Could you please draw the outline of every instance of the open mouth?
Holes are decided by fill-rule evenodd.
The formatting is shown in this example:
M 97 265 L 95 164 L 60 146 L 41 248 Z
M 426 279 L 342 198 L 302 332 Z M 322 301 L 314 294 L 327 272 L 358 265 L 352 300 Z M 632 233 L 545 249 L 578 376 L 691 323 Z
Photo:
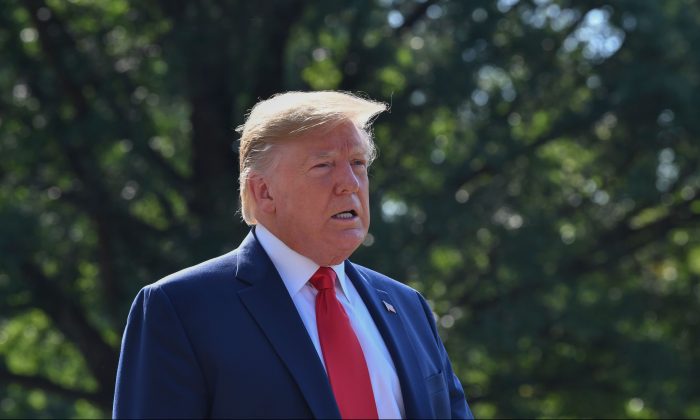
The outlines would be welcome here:
M 357 216 L 357 214 L 355 210 L 348 210 L 346 211 L 340 212 L 332 216 L 333 219 L 347 220 L 352 219 Z

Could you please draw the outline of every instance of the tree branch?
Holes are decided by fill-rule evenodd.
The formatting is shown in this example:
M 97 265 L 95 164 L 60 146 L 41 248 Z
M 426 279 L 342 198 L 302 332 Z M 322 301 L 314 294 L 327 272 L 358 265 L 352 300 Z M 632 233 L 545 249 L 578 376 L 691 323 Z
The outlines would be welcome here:
M 495 175 L 503 168 L 509 167 L 509 163 L 514 161 L 521 156 L 530 156 L 537 150 L 543 146 L 565 135 L 571 136 L 589 130 L 592 125 L 603 115 L 610 110 L 601 103 L 594 103 L 589 106 L 589 114 L 578 118 L 578 114 L 572 111 L 557 120 L 553 128 L 533 141 L 517 148 L 512 149 L 496 162 L 489 162 L 478 168 L 463 174 L 448 181 L 447 184 L 456 189 L 480 177 L 487 175 Z
M 59 79 L 64 90 L 67 94 L 77 111 L 78 115 L 84 115 L 88 108 L 86 99 L 79 85 L 69 76 L 71 74 L 66 69 L 60 54 L 63 48 L 59 48 L 54 39 L 60 37 L 62 41 L 66 43 L 71 50 L 76 51 L 75 42 L 67 33 L 53 10 L 48 19 L 44 20 L 38 19 L 38 11 L 43 8 L 50 9 L 43 0 L 26 0 L 24 3 L 33 22 L 37 29 L 39 41 L 43 51 L 51 67 L 55 69 L 55 74 Z
M 71 76 L 75 73 L 70 70 L 62 58 L 67 50 L 76 57 L 76 62 L 82 63 L 81 70 L 88 73 L 82 76 L 82 85 L 93 87 L 96 91 L 105 86 L 112 86 L 116 80 L 124 84 L 126 93 L 135 91 L 135 85 L 126 75 L 113 72 L 106 78 L 101 76 L 88 58 L 78 52 L 76 41 L 67 30 L 64 24 L 52 9 L 49 19 L 44 20 L 38 19 L 38 11 L 43 8 L 51 10 L 44 0 L 27 0 L 25 5 L 37 30 L 42 51 L 59 79 L 64 90 L 77 111 L 78 117 L 84 117 L 89 111 L 89 102 L 83 93 L 82 86 Z M 147 146 L 146 137 L 135 143 L 142 154 L 159 168 L 177 185 L 184 187 L 185 181 L 183 176 L 159 154 Z M 113 99 L 117 96 L 113 94 L 104 96 L 118 121 L 128 121 L 128 112 Z M 132 138 L 139 137 L 135 131 L 132 124 L 117 124 L 113 135 Z M 147 124 L 148 131 L 155 132 L 151 125 Z M 113 69 L 113 64 L 104 68 Z
M 21 264 L 22 273 L 25 280 L 31 287 L 31 291 L 40 307 L 47 313 L 54 323 L 79 349 L 91 371 L 96 377 L 99 387 L 95 397 L 104 407 L 108 406 L 112 398 L 112 387 L 115 382 L 118 354 L 110 345 L 105 342 L 101 335 L 93 326 L 89 324 L 82 309 L 59 288 L 57 284 L 44 276 L 40 269 L 30 262 L 26 261 Z
M 339 67 L 343 73 L 343 78 L 339 87 L 342 90 L 352 91 L 357 89 L 359 84 L 372 79 L 371 74 L 376 68 L 375 60 L 369 58 L 372 53 L 377 54 L 371 49 L 364 47 L 362 40 L 364 33 L 362 25 L 368 21 L 367 17 L 371 12 L 371 3 L 367 2 L 361 2 L 355 9 L 355 15 L 350 30 L 351 35 L 350 42 L 346 55 L 339 64 Z M 389 33 L 393 39 L 400 39 L 401 36 L 411 30 L 415 24 L 423 18 L 428 8 L 433 4 L 437 3 L 437 0 L 428 0 L 423 3 L 417 5 L 407 16 L 404 20 L 403 24 Z M 352 68 L 352 72 L 347 71 Z
M 66 388 L 47 379 L 39 376 L 18 374 L 9 371 L 3 363 L 0 363 L 0 382 L 8 384 L 14 383 L 23 387 L 43 390 L 69 400 L 85 399 L 102 407 L 108 407 L 112 401 L 104 401 L 99 394 L 74 389 Z
M 263 62 L 257 68 L 262 68 L 266 71 L 256 73 L 256 82 L 252 91 L 252 98 L 266 98 L 283 90 L 284 75 L 287 46 L 291 30 L 302 16 L 305 9 L 305 1 L 299 0 L 281 2 L 285 7 L 274 6 L 266 15 L 274 16 L 274 24 L 263 27 L 267 40 L 265 48 L 261 58 Z
M 398 27 L 394 30 L 394 35 L 399 36 L 412 29 L 415 24 L 421 19 L 423 18 L 426 12 L 429 7 L 437 2 L 437 0 L 428 0 L 421 3 L 417 4 L 415 8 L 404 18 L 404 22 Z
M 653 238 L 663 236 L 671 230 L 681 226 L 688 226 L 700 221 L 700 214 L 693 213 L 691 209 L 691 201 L 679 204 L 672 209 L 667 216 L 636 230 L 629 227 L 629 218 L 624 219 L 614 228 L 599 237 L 591 247 L 581 252 L 577 257 L 572 259 L 559 270 L 559 276 L 579 279 L 583 278 L 583 274 L 607 269 L 617 263 L 626 256 L 631 254 L 649 244 Z M 469 296 L 463 296 L 457 303 L 476 312 L 498 305 L 505 300 L 528 294 L 534 293 L 549 285 L 549 281 L 538 280 L 532 281 L 522 281 L 519 286 L 513 288 L 504 293 L 485 299 L 474 301 L 468 301 Z M 601 260 L 592 260 L 599 243 L 607 243 L 606 248 L 618 251 L 606 254 Z

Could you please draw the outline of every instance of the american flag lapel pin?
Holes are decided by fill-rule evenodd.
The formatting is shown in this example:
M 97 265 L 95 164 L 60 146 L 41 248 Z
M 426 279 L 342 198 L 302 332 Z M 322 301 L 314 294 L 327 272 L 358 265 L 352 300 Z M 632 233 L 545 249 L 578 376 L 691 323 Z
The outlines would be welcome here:
M 393 305 L 383 300 L 382 301 L 388 311 L 395 314 L 397 313 L 396 310 Z

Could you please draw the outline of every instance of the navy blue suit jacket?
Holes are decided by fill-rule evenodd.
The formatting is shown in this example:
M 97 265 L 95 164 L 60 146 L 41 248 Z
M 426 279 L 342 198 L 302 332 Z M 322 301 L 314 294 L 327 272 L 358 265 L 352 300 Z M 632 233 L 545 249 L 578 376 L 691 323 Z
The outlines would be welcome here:
M 141 290 L 132 305 L 122 343 L 112 416 L 119 418 L 161 417 L 172 418 L 236 417 L 241 418 L 336 418 L 340 417 L 325 371 L 300 317 L 274 265 L 251 231 L 237 250 L 171 275 Z M 453 372 L 427 303 L 416 291 L 374 271 L 346 261 L 344 269 L 364 301 L 386 344 L 396 367 L 407 418 L 471 418 L 461 385 Z M 396 313 L 388 311 L 383 301 L 392 304 Z

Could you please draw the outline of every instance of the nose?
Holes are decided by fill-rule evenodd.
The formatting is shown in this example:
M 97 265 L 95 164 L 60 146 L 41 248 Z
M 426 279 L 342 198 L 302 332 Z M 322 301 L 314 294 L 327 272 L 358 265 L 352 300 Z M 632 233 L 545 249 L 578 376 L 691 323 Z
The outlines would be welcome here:
M 354 170 L 350 162 L 336 166 L 336 184 L 335 188 L 337 194 L 346 194 L 358 192 L 360 187 L 360 180 Z

